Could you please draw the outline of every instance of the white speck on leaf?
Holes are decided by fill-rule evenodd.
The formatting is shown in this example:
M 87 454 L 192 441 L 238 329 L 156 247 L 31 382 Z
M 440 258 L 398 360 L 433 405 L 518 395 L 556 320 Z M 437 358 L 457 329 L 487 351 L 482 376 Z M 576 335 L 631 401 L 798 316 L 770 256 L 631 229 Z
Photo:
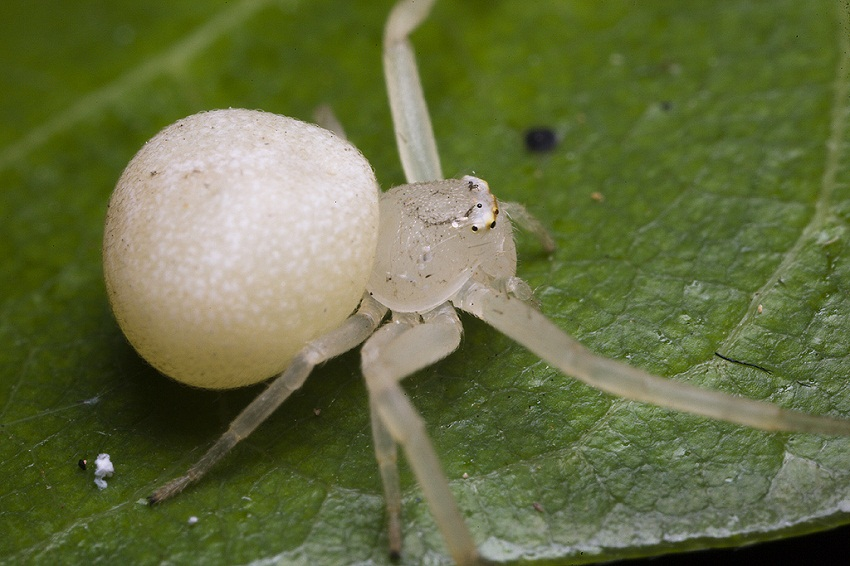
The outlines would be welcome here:
M 95 477 L 94 482 L 101 491 L 107 487 L 107 483 L 104 478 L 113 476 L 114 468 L 109 455 L 104 453 L 98 455 L 95 461 L 95 471 L 94 473 Z

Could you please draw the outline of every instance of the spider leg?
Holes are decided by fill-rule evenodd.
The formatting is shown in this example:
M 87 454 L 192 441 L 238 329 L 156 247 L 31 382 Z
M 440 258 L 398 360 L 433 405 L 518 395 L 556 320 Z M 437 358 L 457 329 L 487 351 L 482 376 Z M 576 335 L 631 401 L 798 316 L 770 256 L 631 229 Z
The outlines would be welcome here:
M 395 456 L 395 442 L 401 445 L 419 483 L 452 557 L 459 564 L 473 564 L 479 561 L 477 548 L 460 513 L 436 454 L 425 430 L 424 422 L 399 385 L 400 379 L 443 358 L 456 349 L 459 344 L 462 330 L 461 324 L 454 309 L 447 303 L 422 316 L 423 322 L 419 323 L 417 315 L 401 315 L 380 329 L 367 341 L 362 350 L 363 371 L 369 391 L 372 414 L 379 422 L 373 425 L 377 455 L 385 487 L 391 532 L 390 539 L 397 538 L 400 546 L 400 532 L 392 533 L 394 522 L 399 524 L 400 492 Z M 396 554 L 400 549 L 391 547 L 391 551 Z
M 389 550 L 391 558 L 395 560 L 400 558 L 402 545 L 401 510 L 401 493 L 398 470 L 397 445 L 390 432 L 383 423 L 376 409 L 376 404 L 370 401 L 371 421 L 375 451 L 383 486 L 387 513 Z
M 401 0 L 393 9 L 385 26 L 383 56 L 385 77 L 400 157 L 408 183 L 429 181 L 442 179 L 442 173 L 435 139 L 417 68 L 414 51 L 408 37 L 411 32 L 423 22 L 436 0 Z
M 390 432 L 383 423 L 376 409 L 376 404 L 372 402 L 370 397 L 371 421 L 375 451 L 384 490 L 388 521 L 388 534 L 390 554 L 394 560 L 400 557 L 402 545 L 401 514 L 401 493 L 397 462 L 397 445 Z M 414 323 L 405 323 L 395 320 L 380 329 L 377 333 L 373 335 L 364 347 L 363 355 L 375 356 L 384 349 L 388 343 L 411 328 Z
M 288 368 L 236 417 L 228 429 L 210 449 L 183 475 L 162 486 L 147 498 L 152 505 L 174 496 L 204 475 L 240 441 L 246 437 L 287 399 L 291 393 L 301 387 L 315 365 L 352 349 L 369 337 L 379 325 L 387 309 L 366 294 L 358 310 L 337 328 L 310 342 L 297 354 Z
M 521 204 L 516 202 L 500 201 L 500 208 L 514 221 L 524 230 L 534 235 L 547 255 L 553 253 L 555 249 L 555 242 L 551 235 L 541 222 Z
M 608 393 L 646 403 L 769 431 L 788 431 L 835 435 L 850 435 L 850 420 L 813 415 L 782 408 L 767 402 L 756 401 L 719 392 L 656 376 L 628 365 L 595 354 L 567 335 L 533 307 L 505 293 L 478 282 L 470 281 L 452 299 L 453 305 L 479 317 L 566 374 Z
M 346 133 L 342 124 L 337 117 L 331 106 L 327 104 L 322 104 L 315 108 L 313 114 L 313 118 L 316 124 L 323 128 L 332 132 L 338 137 L 342 139 L 347 139 Z

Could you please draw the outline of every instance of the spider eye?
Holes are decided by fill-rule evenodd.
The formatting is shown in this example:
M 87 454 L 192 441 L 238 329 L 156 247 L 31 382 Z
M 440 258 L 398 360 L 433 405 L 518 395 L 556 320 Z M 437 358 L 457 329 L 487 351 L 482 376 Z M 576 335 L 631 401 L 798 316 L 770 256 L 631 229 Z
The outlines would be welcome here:
M 492 229 L 496 227 L 496 223 L 495 220 L 490 224 L 490 228 Z
M 483 208 L 483 204 L 481 203 L 477 203 L 476 207 L 480 209 L 481 208 Z
M 475 232 L 477 232 L 478 231 L 478 227 L 475 225 L 472 226 L 472 231 Z

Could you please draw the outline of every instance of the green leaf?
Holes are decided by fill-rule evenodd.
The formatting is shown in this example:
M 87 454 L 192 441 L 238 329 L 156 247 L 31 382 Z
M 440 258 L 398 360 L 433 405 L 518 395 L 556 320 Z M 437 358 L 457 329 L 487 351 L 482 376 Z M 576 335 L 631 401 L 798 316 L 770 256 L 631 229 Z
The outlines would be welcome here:
M 330 102 L 386 187 L 402 182 L 380 69 L 381 29 L 392 2 L 276 0 L 72 3 L 7 1 L 0 8 L 3 85 L 0 89 L 0 447 L 0 562 L 83 563 L 114 556 L 133 563 L 349 563 L 387 563 L 381 488 L 372 452 L 366 395 L 356 351 L 318 369 L 305 386 L 207 477 L 173 501 L 152 510 L 139 501 L 196 460 L 261 387 L 218 394 L 185 388 L 155 373 L 127 346 L 109 311 L 101 279 L 99 251 L 106 200 L 124 165 L 148 137 L 180 117 L 217 106 L 259 108 L 309 120 L 314 106 Z M 488 2 L 442 2 L 414 38 L 446 175 L 477 173 L 503 198 L 525 202 L 552 230 L 560 247 L 546 258 L 531 238 L 520 234 L 520 274 L 536 288 L 543 312 L 593 350 L 664 376 L 813 413 L 850 417 L 850 268 L 848 264 L 850 57 L 847 6 L 830 1 L 722 2 Z M 561 375 L 482 323 L 466 317 L 464 342 L 457 354 L 403 382 L 428 427 L 468 523 L 486 555 L 503 560 L 582 561 L 629 557 L 771 539 L 847 523 L 850 497 L 850 440 L 799 434 L 769 434 L 612 398 Z M 407 467 L 403 468 L 405 563 L 446 563 L 445 548 Z M 525 151 L 522 132 L 535 124 L 552 127 L 561 139 L 556 151 L 542 155 Z M 76 461 L 110 453 L 117 472 L 102 492 Z M 771 371 L 722 360 L 715 352 Z

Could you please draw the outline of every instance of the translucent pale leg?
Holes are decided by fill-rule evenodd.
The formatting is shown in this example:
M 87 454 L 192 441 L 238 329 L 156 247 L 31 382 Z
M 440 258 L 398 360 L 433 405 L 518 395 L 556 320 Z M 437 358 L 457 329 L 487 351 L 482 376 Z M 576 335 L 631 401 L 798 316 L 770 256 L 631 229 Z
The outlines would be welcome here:
M 533 215 L 520 203 L 504 201 L 500 201 L 500 207 L 510 218 L 524 230 L 529 232 L 536 237 L 547 254 L 553 253 L 555 249 L 555 242 L 551 235 L 539 220 Z
M 413 49 L 407 36 L 428 16 L 435 0 L 404 0 L 395 5 L 385 26 L 383 56 L 385 77 L 400 157 L 408 183 L 442 180 L 442 173 L 434 135 L 418 72 Z
M 384 425 L 382 420 L 376 410 L 375 402 L 370 402 L 371 420 L 376 457 L 383 485 L 387 515 L 389 551 L 391 559 L 397 559 L 401 556 L 402 540 L 401 515 L 401 492 L 398 471 L 397 445 L 390 432 Z
M 394 442 L 400 444 L 423 492 L 452 557 L 459 564 L 479 563 L 477 548 L 460 513 L 425 429 L 423 421 L 400 387 L 399 381 L 408 375 L 441 359 L 456 349 L 459 344 L 462 328 L 454 309 L 448 303 L 423 316 L 424 321 L 419 324 L 415 315 L 403 315 L 386 325 L 367 341 L 362 350 L 364 374 L 369 391 L 373 417 L 381 421 L 373 426 L 377 454 L 385 487 L 390 524 L 399 523 L 400 495 L 398 475 L 394 454 Z M 390 538 L 398 537 L 400 545 L 400 533 L 391 533 Z M 399 549 L 390 547 L 396 554 Z
M 384 491 L 387 513 L 389 549 L 391 558 L 396 559 L 400 557 L 402 545 L 401 512 L 401 493 L 398 470 L 397 445 L 390 432 L 384 425 L 380 416 L 376 409 L 376 404 L 370 400 L 371 422 L 375 452 Z M 397 319 L 383 327 L 374 335 L 370 339 L 361 351 L 361 356 L 368 356 L 371 360 L 381 351 L 383 347 L 397 337 L 410 329 L 416 323 L 401 323 Z
M 476 282 L 469 282 L 451 299 L 454 305 L 479 317 L 566 374 L 610 394 L 668 408 L 769 431 L 791 431 L 835 435 L 850 435 L 850 421 L 788 410 L 769 403 L 756 401 L 659 377 L 619 362 L 596 355 L 567 335 L 531 306 L 504 293 Z
M 343 126 L 335 114 L 331 106 L 323 104 L 314 109 L 313 118 L 317 125 L 332 132 L 342 139 L 347 139 L 347 137 Z
M 185 475 L 177 478 L 157 489 L 148 499 L 151 505 L 172 497 L 207 473 L 211 467 L 229 452 L 238 442 L 246 437 L 287 399 L 291 393 L 301 387 L 315 365 L 352 349 L 362 342 L 374 332 L 387 310 L 366 294 L 357 312 L 332 331 L 308 343 L 296 356 L 286 371 L 269 384 L 267 389 L 246 407 L 231 424 L 229 428 L 201 459 L 190 468 Z

